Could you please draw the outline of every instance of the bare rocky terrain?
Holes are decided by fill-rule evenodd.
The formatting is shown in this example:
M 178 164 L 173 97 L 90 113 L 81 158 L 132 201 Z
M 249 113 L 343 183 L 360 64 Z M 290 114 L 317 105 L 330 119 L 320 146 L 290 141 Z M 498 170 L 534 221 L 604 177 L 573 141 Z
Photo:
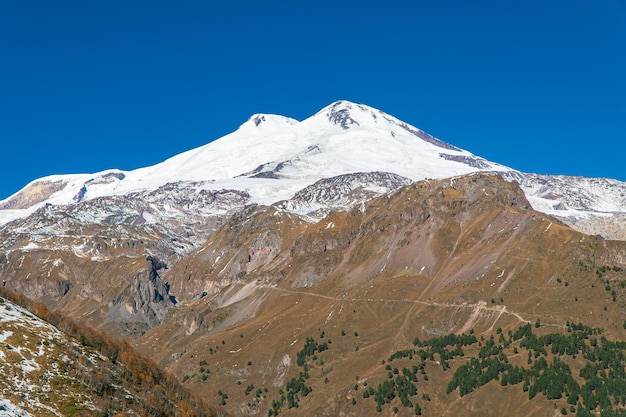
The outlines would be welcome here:
M 583 402 L 568 405 L 566 396 L 550 399 L 540 394 L 531 399 L 521 386 L 502 386 L 497 379 L 462 396 L 445 388 L 469 357 L 478 357 L 486 341 L 531 324 L 538 334 L 568 334 L 568 322 L 600 329 L 607 340 L 624 340 L 626 244 L 576 232 L 560 220 L 533 209 L 521 187 L 494 174 L 473 174 L 465 176 L 412 183 L 346 211 L 333 211 L 316 223 L 277 207 L 250 205 L 217 223 L 205 241 L 187 254 L 159 258 L 145 252 L 161 244 L 164 235 L 135 226 L 91 226 L 89 234 L 64 234 L 31 240 L 23 233 L 5 233 L 0 271 L 7 286 L 93 328 L 125 338 L 166 372 L 221 411 L 238 415 L 388 415 L 415 415 L 415 402 L 425 415 L 498 415 L 548 415 Z M 447 335 L 464 335 L 474 334 L 478 342 L 463 348 L 465 355 L 446 360 L 436 354 L 424 362 L 401 362 L 405 368 L 418 367 L 417 394 L 411 397 L 412 408 L 403 407 L 398 392 L 377 411 L 376 394 L 368 394 L 400 376 L 387 368 L 394 353 L 415 348 L 414 340 L 439 340 Z M 516 360 L 526 348 L 512 338 L 503 349 L 510 363 L 528 367 L 525 356 Z M 572 358 L 570 366 L 578 373 L 583 363 Z

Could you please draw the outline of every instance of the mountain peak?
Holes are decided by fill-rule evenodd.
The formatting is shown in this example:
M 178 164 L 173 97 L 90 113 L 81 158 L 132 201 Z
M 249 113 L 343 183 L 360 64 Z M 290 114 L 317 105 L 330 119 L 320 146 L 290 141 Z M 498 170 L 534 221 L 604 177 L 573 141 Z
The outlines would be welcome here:
M 355 126 L 361 126 L 370 120 L 375 121 L 376 119 L 376 113 L 378 111 L 370 107 L 345 100 L 338 100 L 325 107 L 315 115 L 327 118 L 332 124 L 339 126 L 345 130 Z M 362 117 L 367 114 L 367 118 Z
M 318 114 L 321 113 L 325 113 L 332 109 L 335 110 L 349 110 L 362 105 L 346 100 L 338 100 L 328 105 L 319 111 Z
M 239 129 L 251 129 L 260 130 L 266 133 L 283 129 L 287 127 L 293 126 L 299 123 L 298 120 L 279 115 L 258 113 L 250 116 L 248 120 L 239 127 Z

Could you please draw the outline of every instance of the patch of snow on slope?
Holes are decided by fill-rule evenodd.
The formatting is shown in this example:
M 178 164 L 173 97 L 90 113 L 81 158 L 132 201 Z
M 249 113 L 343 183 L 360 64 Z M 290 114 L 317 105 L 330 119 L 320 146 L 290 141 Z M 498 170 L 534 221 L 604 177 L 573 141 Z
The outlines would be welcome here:
M 16 406 L 7 400 L 0 397 L 0 417 L 32 417 L 32 415 L 26 411 Z

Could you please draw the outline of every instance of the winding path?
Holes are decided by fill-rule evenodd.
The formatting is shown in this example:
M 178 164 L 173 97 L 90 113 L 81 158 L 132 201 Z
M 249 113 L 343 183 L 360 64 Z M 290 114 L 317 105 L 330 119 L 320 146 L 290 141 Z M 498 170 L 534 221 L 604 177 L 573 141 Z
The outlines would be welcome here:
M 472 309 L 471 315 L 466 323 L 460 328 L 458 332 L 468 332 L 481 316 L 481 313 L 489 312 L 498 314 L 493 324 L 504 314 L 513 316 L 523 323 L 530 323 L 530 321 L 525 319 L 518 313 L 508 310 L 505 305 L 488 306 L 486 302 L 482 300 L 476 303 L 443 303 L 418 300 L 400 299 L 362 298 L 354 298 L 336 297 L 304 291 L 286 289 L 268 285 L 259 285 L 260 288 L 294 294 L 305 295 L 336 301 L 363 302 L 371 303 L 372 302 L 394 302 L 428 306 L 442 308 L 463 308 Z

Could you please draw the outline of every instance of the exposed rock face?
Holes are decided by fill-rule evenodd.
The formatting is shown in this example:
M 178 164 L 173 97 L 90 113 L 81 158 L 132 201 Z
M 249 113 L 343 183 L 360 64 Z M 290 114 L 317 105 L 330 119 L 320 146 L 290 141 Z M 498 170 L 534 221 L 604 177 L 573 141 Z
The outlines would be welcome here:
M 151 263 L 149 270 L 143 270 L 134 276 L 116 299 L 111 301 L 112 308 L 108 311 L 106 318 L 109 322 L 137 323 L 138 327 L 153 327 L 161 323 L 168 310 L 175 305 L 176 300 L 169 292 L 169 285 L 161 279 L 158 271 L 166 267 L 166 265 L 152 256 L 148 256 L 147 261 Z
M 598 216 L 587 219 L 573 219 L 568 217 L 562 218 L 559 216 L 555 216 L 575 229 L 590 235 L 598 235 L 610 240 L 626 241 L 626 215 L 617 214 L 604 217 Z
M 155 247 L 162 238 L 157 235 L 150 235 L 136 229 L 127 229 L 122 232 L 95 226 L 85 227 L 84 235 L 64 234 L 54 235 L 34 233 L 30 236 L 20 233 L 5 235 L 2 244 L 3 255 L 0 259 L 0 273 L 4 285 L 33 299 L 43 301 L 51 308 L 58 309 L 75 318 L 81 317 L 97 326 L 104 326 L 122 334 L 141 332 L 161 322 L 168 309 L 174 305 L 174 300 L 169 291 L 169 286 L 159 276 L 165 265 L 150 255 L 146 260 L 146 252 Z
M 280 276 L 280 272 L 275 271 L 276 266 L 288 262 L 291 255 L 289 249 L 297 235 L 310 224 L 298 216 L 292 214 L 281 212 L 274 208 L 259 206 L 250 206 L 231 217 L 227 223 L 213 234 L 204 245 L 169 269 L 166 276 L 172 287 L 171 291 L 181 301 L 208 295 L 213 295 L 236 282 L 247 282 L 251 279 L 255 280 L 266 271 L 272 270 L 268 275 L 262 275 L 263 280 L 272 280 Z
M 52 195 L 58 191 L 62 190 L 66 185 L 66 183 L 62 181 L 44 181 L 36 181 L 13 197 L 8 199 L 0 204 L 0 210 L 15 209 L 25 209 L 44 201 L 48 199 Z
M 30 277 L 15 282 L 9 281 L 9 284 L 13 284 L 16 291 L 32 299 L 58 301 L 69 292 L 72 287 L 72 283 L 66 280 L 60 279 L 50 279 L 49 277 L 39 276 L 34 277 Z M 7 281 L 3 279 L 3 284 L 6 285 Z
M 535 209 L 556 217 L 575 229 L 587 234 L 598 234 L 607 239 L 616 240 L 625 240 L 625 232 L 624 209 L 626 205 L 626 183 L 611 179 L 540 175 L 536 174 L 502 173 L 503 177 L 511 181 L 518 182 Z
M 341 128 L 345 130 L 349 129 L 351 125 L 359 126 L 360 124 L 355 120 L 351 116 L 350 111 L 352 104 L 347 102 L 339 101 L 330 107 L 327 113 L 328 120 L 334 124 L 341 126 Z
M 484 159 L 480 158 L 462 155 L 451 155 L 443 153 L 440 153 L 440 157 L 444 159 L 459 162 L 475 168 L 488 169 L 489 165 Z
M 125 196 L 102 197 L 66 206 L 48 205 L 39 209 L 29 217 L 12 222 L 1 228 L 6 234 L 22 236 L 33 241 L 45 240 L 55 236 L 63 238 L 89 236 L 96 233 L 103 233 L 111 238 L 110 243 L 104 243 L 102 248 L 106 249 L 109 244 L 115 247 L 135 245 L 135 236 L 147 236 L 143 241 L 148 241 L 151 252 L 164 259 L 174 258 L 184 256 L 205 240 L 231 213 L 244 207 L 249 197 L 245 192 L 230 190 L 216 190 L 196 189 L 197 184 L 193 183 L 166 184 L 157 190 L 129 194 Z M 85 245 L 78 244 L 82 249 Z M 160 239 L 153 239 L 158 235 Z
M 320 180 L 313 184 L 297 192 L 291 199 L 275 203 L 274 206 L 319 220 L 334 210 L 342 210 L 352 207 L 356 207 L 375 197 L 379 196 L 411 183 L 410 179 L 392 173 L 380 172 L 372 172 L 368 173 L 359 173 L 343 175 Z

